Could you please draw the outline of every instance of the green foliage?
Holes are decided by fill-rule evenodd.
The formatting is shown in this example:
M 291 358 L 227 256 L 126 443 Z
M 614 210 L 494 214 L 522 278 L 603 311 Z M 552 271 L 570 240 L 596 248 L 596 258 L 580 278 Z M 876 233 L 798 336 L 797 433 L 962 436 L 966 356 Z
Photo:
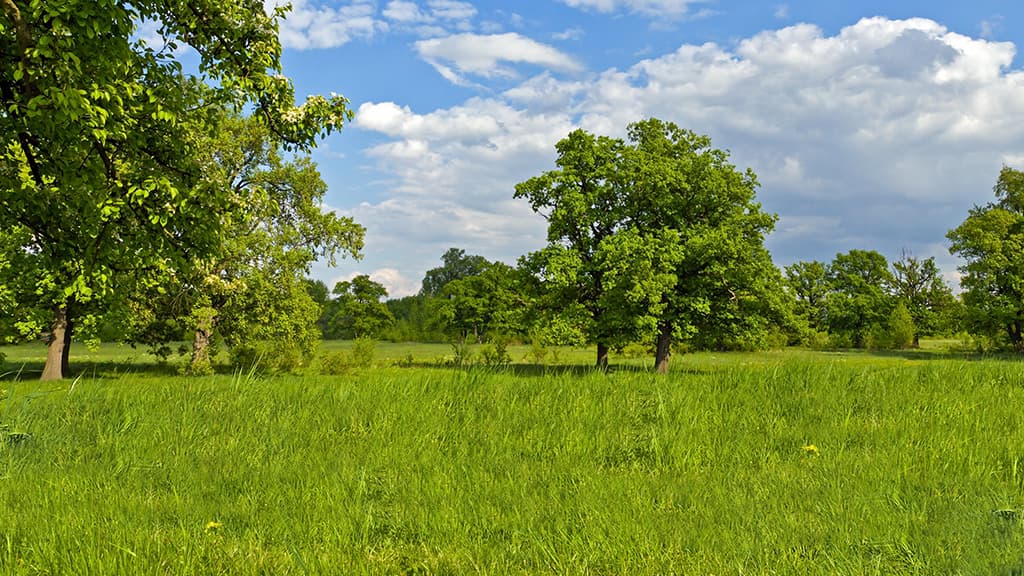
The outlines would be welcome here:
M 346 374 L 350 368 L 350 364 L 344 352 L 340 351 L 335 351 L 324 354 L 320 359 L 319 369 L 321 374 L 326 375 L 339 375 Z
M 463 367 L 470 366 L 473 361 L 474 353 L 470 344 L 464 340 L 457 340 L 450 343 L 452 353 L 451 362 L 455 367 Z
M 817 261 L 799 262 L 785 267 L 785 285 L 795 301 L 796 305 L 794 313 L 806 320 L 807 325 L 810 330 L 821 330 L 827 326 L 828 314 L 827 299 L 831 289 L 826 265 Z
M 941 272 L 933 258 L 921 259 L 905 251 L 899 260 L 892 263 L 893 279 L 893 292 L 905 305 L 912 318 L 916 331 L 912 338 L 915 346 L 920 335 L 931 336 L 943 333 L 951 333 L 957 312 L 958 303 L 952 291 L 942 278 Z
M 354 341 L 350 356 L 350 362 L 354 367 L 363 368 L 368 368 L 372 366 L 375 358 L 376 341 L 372 338 L 364 336 L 358 338 Z
M 481 345 L 478 352 L 482 362 L 485 366 L 492 367 L 504 367 L 511 363 L 512 359 L 507 349 L 508 346 L 507 341 L 501 338 L 494 338 Z
M 529 199 L 532 208 L 547 217 L 549 246 L 525 259 L 523 265 L 537 276 L 542 294 L 539 302 L 556 317 L 571 309 L 573 322 L 589 341 L 597 343 L 599 351 L 608 346 L 622 346 L 633 340 L 658 338 L 665 343 L 657 349 L 668 352 L 672 339 L 701 338 L 706 342 L 751 339 L 747 332 L 764 332 L 770 324 L 788 322 L 788 300 L 781 295 L 781 277 L 763 246 L 764 237 L 774 226 L 775 216 L 764 213 L 755 201 L 756 178 L 751 171 L 741 172 L 728 162 L 728 153 L 711 147 L 710 139 L 654 118 L 629 125 L 629 142 L 574 131 L 556 145 L 558 168 L 516 185 L 516 197 Z
M 914 338 L 917 331 L 913 317 L 904 302 L 899 301 L 890 316 L 888 322 L 888 328 L 891 347 L 897 349 L 906 349 L 911 347 L 914 343 Z
M 167 0 L 128 2 L 4 0 L 4 18 L 0 30 L 0 143 L 0 189 L 6 192 L 0 207 L 0 228 L 4 235 L 2 262 L 10 263 L 0 282 L 17 305 L 15 323 L 25 335 L 68 323 L 73 327 L 82 315 L 102 314 L 134 295 L 157 289 L 169 278 L 220 252 L 225 212 L 232 210 L 236 190 L 206 181 L 206 148 L 225 122 L 222 110 L 250 108 L 257 122 L 291 149 L 308 150 L 317 138 L 338 128 L 351 116 L 342 97 L 313 96 L 297 107 L 291 82 L 281 74 L 281 48 L 276 28 L 285 10 L 266 11 L 263 3 L 211 0 L 200 4 Z M 200 75 L 188 74 L 175 56 L 183 45 L 193 48 L 200 58 Z M 161 49 L 138 39 L 141 24 L 152 21 L 167 42 Z M 60 366 L 52 366 L 43 375 L 61 376 Z M 58 352 L 64 341 L 56 338 L 53 345 Z
M 972 209 L 964 222 L 946 235 L 951 242 L 950 252 L 963 258 L 965 264 L 960 267 L 966 323 L 973 333 L 985 336 L 991 340 L 1005 342 L 1008 348 L 1024 354 L 1024 172 L 1003 166 L 995 188 L 996 202 Z
M 350 281 L 341 281 L 336 284 L 333 291 L 336 298 L 328 310 L 333 310 L 329 334 L 337 338 L 377 338 L 389 327 L 394 324 L 395 320 L 389 309 L 381 300 L 387 296 L 387 291 L 383 285 L 372 280 L 366 275 L 358 275 Z
M 479 255 L 466 255 L 465 250 L 452 247 L 442 255 L 443 266 L 426 271 L 420 292 L 420 296 L 441 296 L 446 286 L 451 282 L 479 275 L 492 264 Z
M 536 364 L 543 364 L 548 356 L 549 352 L 541 339 L 535 337 L 531 339 L 528 351 L 524 357 L 524 359 Z
M 485 262 L 485 266 L 479 274 L 450 281 L 443 290 L 437 306 L 438 318 L 450 335 L 460 338 L 472 337 L 477 342 L 493 333 L 512 334 L 525 332 L 523 316 L 526 307 L 519 288 L 515 269 L 500 262 Z
M 827 317 L 829 333 L 848 339 L 854 347 L 865 347 L 873 326 L 885 326 L 895 303 L 888 290 L 894 281 L 885 257 L 877 251 L 855 250 L 838 254 L 829 266 L 828 275 L 830 291 L 827 301 Z
M 254 371 L 276 374 L 294 373 L 298 372 L 308 364 L 309 357 L 308 352 L 301 347 L 299 343 L 288 341 L 268 341 L 264 340 L 235 345 L 229 350 L 231 365 L 235 370 Z
M 622 348 L 622 355 L 627 358 L 633 359 L 647 357 L 651 352 L 651 346 L 634 342 L 628 344 Z

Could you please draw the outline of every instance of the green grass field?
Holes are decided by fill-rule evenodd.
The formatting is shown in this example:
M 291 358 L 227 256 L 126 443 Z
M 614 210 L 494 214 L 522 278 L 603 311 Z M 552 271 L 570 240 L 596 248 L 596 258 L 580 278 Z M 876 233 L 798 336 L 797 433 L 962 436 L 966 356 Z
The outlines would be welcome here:
M 564 351 L 559 367 L 516 365 L 501 371 L 432 367 L 449 347 L 378 345 L 378 368 L 336 376 L 258 376 L 238 373 L 191 379 L 157 367 L 143 352 L 110 346 L 75 356 L 82 376 L 59 383 L 35 382 L 42 346 L 6 348 L 8 373 L 0 383 L 0 424 L 8 431 L 0 448 L 0 574 L 1023 574 L 1024 564 L 1024 364 L 1009 360 L 960 358 L 935 352 L 892 354 L 786 352 L 678 355 L 667 378 L 645 372 L 648 360 L 617 360 L 610 375 L 589 371 L 590 351 Z M 393 365 L 412 354 L 411 369 Z M 511 350 L 518 363 L 526 349 Z

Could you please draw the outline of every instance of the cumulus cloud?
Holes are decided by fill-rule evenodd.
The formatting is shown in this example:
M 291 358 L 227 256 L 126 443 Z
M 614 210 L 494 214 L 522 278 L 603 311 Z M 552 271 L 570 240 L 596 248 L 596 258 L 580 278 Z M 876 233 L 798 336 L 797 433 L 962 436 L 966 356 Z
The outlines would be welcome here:
M 350 281 L 357 276 L 366 275 L 372 280 L 382 285 L 387 290 L 388 298 L 399 298 L 416 294 L 420 288 L 420 281 L 408 278 L 395 268 L 379 268 L 368 273 L 356 270 L 334 278 L 329 283 L 328 288 L 332 289 L 337 282 Z
M 894 258 L 903 247 L 952 267 L 943 243 L 944 233 L 961 222 L 973 204 L 988 202 L 1001 163 L 1024 163 L 1024 73 L 1011 68 L 1015 46 L 957 34 L 932 21 L 874 18 L 861 21 L 830 36 L 805 23 L 740 39 L 733 47 L 687 44 L 670 53 L 638 62 L 626 69 L 610 69 L 585 79 L 560 79 L 547 73 L 535 76 L 491 98 L 473 98 L 458 106 L 421 112 L 396 102 L 366 103 L 359 108 L 354 127 L 382 135 L 386 140 L 367 150 L 370 159 L 394 180 L 384 200 L 354 208 L 355 217 L 368 226 L 368 241 L 409 253 L 411 261 L 432 262 L 452 244 L 506 262 L 544 243 L 544 221 L 512 197 L 514 184 L 553 167 L 553 145 L 577 125 L 601 134 L 623 136 L 626 124 L 652 115 L 712 136 L 715 147 L 731 149 L 734 164 L 755 169 L 762 184 L 758 198 L 781 219 L 768 244 L 781 264 L 800 259 L 830 259 L 837 252 L 854 248 L 877 249 Z M 496 50 L 472 57 L 431 44 L 435 58 L 448 53 L 452 68 L 466 74 L 502 62 L 507 52 Z
M 467 83 L 466 75 L 487 78 L 503 77 L 514 78 L 518 73 L 507 64 L 527 64 L 560 71 L 574 72 L 582 70 L 582 66 L 571 57 L 552 47 L 516 33 L 483 35 L 466 33 L 418 41 L 414 44 L 417 53 L 447 79 L 458 84 Z
M 306 0 L 291 0 L 292 8 L 286 15 L 280 27 L 280 39 L 283 47 L 301 50 L 332 48 L 340 46 L 357 39 L 369 39 L 378 33 L 387 31 L 388 27 L 386 22 L 377 18 L 376 4 L 371 0 L 356 0 L 337 6 L 331 3 Z M 265 0 L 265 5 L 268 11 L 272 10 L 275 6 L 285 4 L 280 0 Z

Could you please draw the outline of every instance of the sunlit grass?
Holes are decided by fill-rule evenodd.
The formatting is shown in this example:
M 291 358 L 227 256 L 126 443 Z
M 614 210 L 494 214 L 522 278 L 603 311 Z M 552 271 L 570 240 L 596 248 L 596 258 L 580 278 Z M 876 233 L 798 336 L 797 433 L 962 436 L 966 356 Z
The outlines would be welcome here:
M 824 354 L 798 351 L 740 354 L 699 354 L 674 357 L 675 373 L 659 378 L 621 360 L 609 375 L 581 368 L 520 366 L 498 372 L 427 367 L 428 359 L 448 353 L 445 346 L 393 349 L 396 360 L 411 353 L 424 361 L 413 369 L 390 366 L 388 345 L 378 349 L 379 367 L 336 377 L 228 375 L 192 379 L 133 370 L 52 384 L 10 380 L 0 382 L 0 422 L 32 437 L 0 448 L 0 574 L 365 574 L 422 573 L 553 574 L 1010 574 L 1024 567 L 1024 369 L 1016 362 L 943 358 L 937 355 Z M 109 350 L 103 361 L 129 363 Z

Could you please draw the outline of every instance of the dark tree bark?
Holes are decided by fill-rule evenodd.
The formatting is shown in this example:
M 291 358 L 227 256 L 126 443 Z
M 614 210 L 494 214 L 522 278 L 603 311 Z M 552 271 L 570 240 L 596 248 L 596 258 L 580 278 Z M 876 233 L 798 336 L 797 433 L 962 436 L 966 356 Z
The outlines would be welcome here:
M 604 371 L 608 371 L 609 357 L 609 349 L 608 345 L 599 342 L 597 345 L 597 354 L 596 367 Z
M 672 327 L 670 323 L 665 322 L 660 324 L 656 347 L 655 371 L 660 374 L 667 374 L 669 367 L 669 361 L 671 353 L 672 335 Z
M 70 351 L 72 342 L 72 338 L 74 326 L 74 315 L 70 305 L 67 306 L 65 316 L 64 343 L 61 352 L 61 373 L 65 377 L 70 376 Z

